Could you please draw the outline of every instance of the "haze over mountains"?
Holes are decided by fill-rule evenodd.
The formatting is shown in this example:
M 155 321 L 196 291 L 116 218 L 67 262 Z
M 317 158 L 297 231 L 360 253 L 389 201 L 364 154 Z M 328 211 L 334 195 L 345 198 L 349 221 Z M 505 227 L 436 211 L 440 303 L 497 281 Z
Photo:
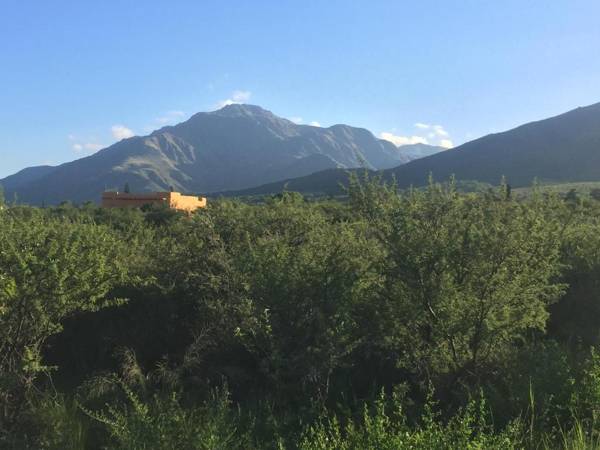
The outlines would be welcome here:
M 503 175 L 513 187 L 530 186 L 536 178 L 540 181 L 553 183 L 570 182 L 600 181 L 600 102 L 593 105 L 579 108 L 551 118 L 529 123 L 508 131 L 493 134 L 471 141 L 447 151 L 437 153 L 382 172 L 386 180 L 394 176 L 400 188 L 425 184 L 430 174 L 437 180 L 446 180 L 454 174 L 458 180 L 475 180 L 498 185 Z M 342 170 L 329 170 L 300 178 L 265 185 L 234 193 L 238 195 L 255 195 L 279 192 L 284 188 L 295 191 L 310 193 L 338 194 L 343 190 L 339 186 L 347 181 L 347 172 Z
M 67 200 L 78 202 L 90 200 L 98 201 L 102 191 L 109 189 L 121 189 L 126 182 L 135 191 L 162 191 L 171 189 L 189 193 L 201 193 L 244 189 L 270 182 L 302 176 L 326 169 L 366 167 L 370 169 L 384 169 L 394 167 L 427 153 L 438 152 L 443 148 L 420 144 L 398 147 L 387 141 L 375 138 L 369 130 L 343 125 L 336 125 L 326 128 L 295 124 L 257 106 L 233 104 L 213 112 L 199 113 L 182 123 L 157 130 L 148 136 L 125 139 L 90 156 L 54 167 L 46 166 L 27 168 L 0 181 L 9 199 L 16 193 L 18 201 L 34 204 L 52 204 Z

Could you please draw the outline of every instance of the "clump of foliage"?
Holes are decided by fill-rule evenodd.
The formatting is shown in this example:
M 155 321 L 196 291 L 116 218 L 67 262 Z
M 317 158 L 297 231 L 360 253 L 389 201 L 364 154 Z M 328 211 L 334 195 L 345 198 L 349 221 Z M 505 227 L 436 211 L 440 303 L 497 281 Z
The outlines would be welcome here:
M 121 245 L 117 237 L 109 228 L 87 223 L 68 223 L 44 217 L 33 211 L 31 217 L 23 217 L 16 211 L 7 211 L 0 215 L 0 401 L 3 406 L 0 410 L 0 431 L 10 433 L 17 427 L 38 380 L 42 374 L 49 375 L 52 368 L 44 363 L 42 355 L 43 348 L 49 338 L 62 330 L 62 321 L 76 314 L 88 311 L 95 311 L 114 302 L 108 295 L 115 285 L 124 281 L 126 270 L 119 249 Z
M 361 419 L 347 421 L 345 426 L 341 425 L 340 420 L 336 417 L 324 419 L 307 430 L 299 446 L 303 450 L 353 450 L 452 449 L 511 449 L 522 448 L 522 434 L 519 423 L 513 424 L 501 432 L 495 432 L 491 424 L 484 400 L 470 401 L 466 406 L 447 421 L 443 421 L 432 398 L 428 397 L 418 424 L 414 426 L 408 425 L 402 399 L 397 393 L 390 399 L 382 393 L 371 408 L 365 404 Z

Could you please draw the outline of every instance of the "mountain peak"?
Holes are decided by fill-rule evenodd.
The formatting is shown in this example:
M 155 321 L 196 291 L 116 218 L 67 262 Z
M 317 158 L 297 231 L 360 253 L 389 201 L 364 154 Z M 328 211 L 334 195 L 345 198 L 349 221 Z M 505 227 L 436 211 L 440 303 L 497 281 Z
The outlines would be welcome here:
M 211 114 L 217 115 L 225 117 L 260 116 L 275 116 L 272 112 L 264 109 L 258 105 L 244 104 L 239 104 L 235 103 L 226 105 L 220 109 L 212 112 Z
M 190 193 L 215 192 L 248 188 L 266 183 L 292 178 L 335 167 L 350 168 L 365 166 L 374 169 L 394 167 L 409 160 L 396 149 L 377 139 L 368 130 L 340 125 L 331 129 L 298 125 L 256 105 L 242 104 L 230 104 L 216 111 L 196 113 L 187 121 L 155 131 L 149 136 L 123 140 L 95 154 L 53 168 L 26 171 L 12 178 L 0 180 L 5 186 L 9 198 L 16 191 L 20 200 L 31 203 L 57 203 L 63 200 L 76 201 L 97 200 L 101 191 L 129 184 L 137 191 L 163 191 L 172 186 L 181 191 Z

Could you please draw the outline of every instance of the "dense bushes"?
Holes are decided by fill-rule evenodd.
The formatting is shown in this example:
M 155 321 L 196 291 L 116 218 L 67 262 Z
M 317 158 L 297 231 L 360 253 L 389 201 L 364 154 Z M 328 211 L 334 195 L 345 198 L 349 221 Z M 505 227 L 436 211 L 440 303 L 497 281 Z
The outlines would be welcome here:
M 113 231 L 107 228 L 83 222 L 71 223 L 43 217 L 33 214 L 29 217 L 19 217 L 19 211 L 7 211 L 0 214 L 0 400 L 3 406 L 0 410 L 0 430 L 10 433 L 19 424 L 22 414 L 26 414 L 29 392 L 36 384 L 40 375 L 49 372 L 51 368 L 45 365 L 41 354 L 48 339 L 61 331 L 63 321 L 70 316 L 86 311 L 95 311 L 111 302 L 108 294 L 114 285 L 124 282 L 127 273 L 118 248 L 122 245 Z
M 92 206 L 47 208 L 9 207 L 0 212 L 0 448 L 191 448 L 290 448 L 313 449 L 450 448 L 549 448 L 594 442 L 598 435 L 595 425 L 600 405 L 600 363 L 593 349 L 598 344 L 598 296 L 600 208 L 594 199 L 567 200 L 535 192 L 526 199 L 514 199 L 507 188 L 476 194 L 458 194 L 451 184 L 400 193 L 377 180 L 352 180 L 347 201 L 307 201 L 298 194 L 286 193 L 252 205 L 225 199 L 211 202 L 209 208 L 190 217 L 163 210 L 101 210 Z

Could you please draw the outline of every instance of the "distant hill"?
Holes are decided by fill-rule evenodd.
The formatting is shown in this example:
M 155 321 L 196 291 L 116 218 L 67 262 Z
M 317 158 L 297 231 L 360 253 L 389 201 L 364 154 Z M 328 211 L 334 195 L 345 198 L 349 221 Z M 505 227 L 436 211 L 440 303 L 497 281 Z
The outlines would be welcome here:
M 189 193 L 201 193 L 242 189 L 284 179 L 299 177 L 325 169 L 365 167 L 372 169 L 383 169 L 397 166 L 412 160 L 411 152 L 430 150 L 426 148 L 399 148 L 389 142 L 375 138 L 369 130 L 343 125 L 336 125 L 326 128 L 295 124 L 257 106 L 249 105 L 229 105 L 217 111 L 197 114 L 181 124 L 162 128 L 147 136 L 125 139 L 92 155 L 55 167 L 44 166 L 26 169 L 0 181 L 10 199 L 16 192 L 20 201 L 33 204 L 51 204 L 66 200 L 77 202 L 89 200 L 98 201 L 102 190 L 119 189 L 127 182 L 133 191 L 176 190 Z
M 446 148 L 439 146 L 434 146 L 426 144 L 419 143 L 415 144 L 411 144 L 403 145 L 399 147 L 400 152 L 404 155 L 410 160 L 418 159 L 429 156 L 447 150 Z
M 325 195 L 339 195 L 345 193 L 342 186 L 347 184 L 348 177 L 351 172 L 358 171 L 361 175 L 365 169 L 329 169 L 322 171 L 316 172 L 306 176 L 288 179 L 276 182 L 270 183 L 247 189 L 209 193 L 210 196 L 217 197 L 221 196 L 228 197 L 235 197 L 258 196 L 281 193 L 283 191 L 290 191 L 299 192 L 304 194 Z M 370 175 L 374 175 L 378 172 L 371 170 L 366 170 Z
M 11 192 L 20 187 L 37 180 L 53 171 L 55 167 L 47 165 L 42 166 L 37 166 L 26 168 L 14 174 L 3 179 L 1 182 L 3 189 Z
M 551 118 L 526 124 L 508 131 L 489 135 L 464 144 L 453 149 L 415 160 L 401 166 L 381 171 L 386 180 L 395 177 L 400 187 L 418 186 L 426 183 L 430 173 L 437 180 L 445 180 L 454 174 L 458 180 L 474 180 L 497 185 L 504 175 L 513 187 L 530 186 L 535 179 L 547 183 L 600 181 L 600 102 L 593 105 L 579 108 Z M 280 191 L 285 187 L 290 190 L 334 194 L 341 192 L 339 184 L 347 181 L 347 171 L 334 170 L 261 186 L 235 193 L 239 195 L 254 195 Z

